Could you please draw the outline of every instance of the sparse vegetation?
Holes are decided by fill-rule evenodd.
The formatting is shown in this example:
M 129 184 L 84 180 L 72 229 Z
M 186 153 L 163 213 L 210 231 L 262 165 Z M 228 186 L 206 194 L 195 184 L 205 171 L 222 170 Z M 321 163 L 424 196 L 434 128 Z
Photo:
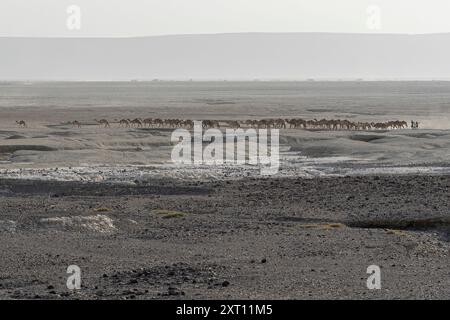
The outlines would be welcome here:
M 326 223 L 324 224 L 305 224 L 299 225 L 300 228 L 307 229 L 326 230 L 330 230 L 344 228 L 345 226 L 344 224 L 340 223 Z
M 404 231 L 396 229 L 388 229 L 386 230 L 387 234 L 401 236 L 406 237 L 404 236 L 408 236 L 408 234 Z
M 94 211 L 99 212 L 107 212 L 112 210 L 110 209 L 105 207 L 102 207 L 94 209 Z
M 152 213 L 155 214 L 159 215 L 163 218 L 165 219 L 176 218 L 180 218 L 186 216 L 186 213 L 178 211 L 168 210 L 158 209 L 156 210 L 152 210 Z

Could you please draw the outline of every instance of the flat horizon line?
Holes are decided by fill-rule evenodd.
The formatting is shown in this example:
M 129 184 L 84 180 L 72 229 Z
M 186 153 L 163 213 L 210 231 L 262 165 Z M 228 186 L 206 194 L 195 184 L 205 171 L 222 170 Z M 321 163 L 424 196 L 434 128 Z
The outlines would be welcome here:
M 197 33 L 175 34 L 165 34 L 141 36 L 8 36 L 0 35 L 0 38 L 5 39 L 144 39 L 149 38 L 172 37 L 206 36 L 244 35 L 333 35 L 374 36 L 429 36 L 450 35 L 450 30 L 449 32 L 427 33 L 393 33 L 371 32 L 294 32 L 234 32 L 212 33 Z
M 392 78 L 370 79 L 346 78 L 338 78 L 322 79 L 318 78 L 302 79 L 263 79 L 265 78 L 257 79 L 148 79 L 150 80 L 142 79 L 143 80 L 138 79 L 102 80 L 98 79 L 94 80 L 75 80 L 67 79 L 63 80 L 47 79 L 40 79 L 36 80 L 32 79 L 24 79 L 20 80 L 16 79 L 0 79 L 0 84 L 11 83 L 81 83 L 85 82 L 92 83 L 145 83 L 178 82 L 184 83 L 201 82 L 269 82 L 306 82 L 310 83 L 317 82 L 317 83 L 324 82 L 450 82 L 450 77 L 448 78 Z

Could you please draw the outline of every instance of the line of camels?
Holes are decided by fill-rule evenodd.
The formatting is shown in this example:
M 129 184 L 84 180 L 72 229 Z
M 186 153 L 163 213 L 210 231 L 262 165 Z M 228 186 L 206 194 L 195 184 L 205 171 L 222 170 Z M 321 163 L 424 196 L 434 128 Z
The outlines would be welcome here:
M 407 122 L 398 120 L 382 122 L 354 122 L 347 120 L 335 119 L 307 120 L 299 118 L 283 119 L 271 119 L 249 120 L 240 121 L 234 120 L 203 120 L 202 125 L 204 129 L 211 128 L 220 128 L 224 127 L 233 128 L 262 128 L 267 129 L 271 128 L 282 129 L 312 129 L 335 130 L 387 130 L 404 129 L 409 127 Z M 119 127 L 128 128 L 188 128 L 192 129 L 194 126 L 194 121 L 190 120 L 176 119 L 144 118 L 137 118 L 133 119 L 123 119 L 114 121 Z M 98 120 L 94 119 L 97 124 L 105 128 L 111 127 L 111 123 L 105 119 Z M 76 120 L 65 123 L 78 128 L 82 128 L 82 123 Z M 27 127 L 26 121 L 15 121 L 19 127 Z

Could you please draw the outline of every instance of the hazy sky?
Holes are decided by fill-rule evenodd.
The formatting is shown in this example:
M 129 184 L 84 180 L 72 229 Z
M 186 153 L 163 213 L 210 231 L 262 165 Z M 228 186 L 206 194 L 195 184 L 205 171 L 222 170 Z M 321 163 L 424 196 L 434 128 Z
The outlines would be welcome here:
M 202 33 L 261 32 L 344 32 L 425 33 L 450 32 L 450 0 L 281 0 L 57 0 L 0 0 L 0 36 L 71 36 L 78 37 L 131 36 Z M 81 10 L 80 29 L 69 30 L 67 26 L 68 15 L 67 8 L 71 5 L 77 5 Z

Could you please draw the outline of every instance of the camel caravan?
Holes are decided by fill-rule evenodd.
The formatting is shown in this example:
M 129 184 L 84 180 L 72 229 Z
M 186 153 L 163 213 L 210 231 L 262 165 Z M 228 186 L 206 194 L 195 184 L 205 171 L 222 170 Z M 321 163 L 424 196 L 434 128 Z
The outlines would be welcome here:
M 409 128 L 406 121 L 368 122 L 352 122 L 348 120 L 329 120 L 325 119 L 319 120 L 306 120 L 299 118 L 293 118 L 291 119 L 271 119 L 249 120 L 240 121 L 234 120 L 202 120 L 202 125 L 204 129 L 213 128 L 221 128 L 225 127 L 230 128 L 280 129 L 310 129 L 333 130 L 392 130 Z M 122 119 L 118 121 L 119 127 L 130 128 L 193 128 L 194 124 L 193 120 L 149 118 L 142 119 L 137 118 L 132 120 L 128 119 Z M 104 119 L 97 122 L 105 127 L 109 127 L 109 123 Z
M 405 121 L 369 122 L 353 122 L 348 120 L 334 119 L 329 120 L 325 119 L 317 120 L 318 119 L 308 120 L 299 118 L 283 119 L 270 119 L 248 120 L 241 121 L 233 120 L 202 120 L 202 125 L 204 129 L 213 128 L 244 128 L 267 129 L 294 129 L 339 130 L 391 130 L 404 129 L 408 128 L 408 123 Z M 119 127 L 126 128 L 187 128 L 192 129 L 194 126 L 194 121 L 190 120 L 176 119 L 144 118 L 137 118 L 133 119 L 123 119 L 115 121 Z M 104 128 L 110 128 L 111 126 L 109 121 L 105 119 L 98 120 L 94 119 L 97 124 Z M 74 128 L 81 128 L 82 123 L 77 120 L 66 122 Z M 27 127 L 26 121 L 15 121 L 19 127 Z

